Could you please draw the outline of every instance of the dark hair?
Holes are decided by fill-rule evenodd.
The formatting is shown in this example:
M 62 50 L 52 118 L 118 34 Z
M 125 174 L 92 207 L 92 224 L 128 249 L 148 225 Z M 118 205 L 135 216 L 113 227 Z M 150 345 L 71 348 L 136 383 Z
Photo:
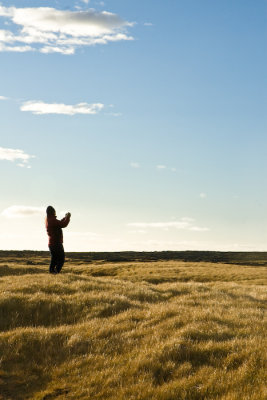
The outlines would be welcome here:
M 52 206 L 48 206 L 46 210 L 47 216 L 54 216 L 55 214 L 55 210 Z

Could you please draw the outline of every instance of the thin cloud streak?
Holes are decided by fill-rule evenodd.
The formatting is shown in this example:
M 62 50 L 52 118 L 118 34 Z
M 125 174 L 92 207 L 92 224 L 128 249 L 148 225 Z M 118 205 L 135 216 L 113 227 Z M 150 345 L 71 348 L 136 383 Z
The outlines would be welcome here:
M 0 43 L 0 52 L 17 52 L 21 53 L 31 51 L 35 51 L 35 49 L 30 46 L 7 46 L 4 44 Z
M 14 162 L 18 161 L 20 163 L 16 164 L 20 167 L 30 167 L 29 164 L 30 159 L 35 157 L 34 155 L 30 155 L 24 152 L 23 150 L 19 149 L 4 148 L 0 147 L 0 160 L 11 161 L 9 162 Z
M 43 216 L 45 212 L 45 208 L 43 207 L 35 207 L 19 205 L 14 205 L 9 207 L 2 211 L 1 215 L 7 218 L 25 218 L 35 216 Z
M 157 169 L 159 170 L 163 170 L 167 168 L 166 165 L 157 165 Z
M 68 105 L 61 103 L 45 103 L 42 101 L 28 101 L 21 104 L 20 110 L 24 112 L 31 112 L 36 115 L 53 114 L 71 115 L 80 114 L 89 114 L 93 115 L 98 113 L 104 108 L 104 104 L 100 103 L 89 104 L 87 103 L 81 103 L 74 105 Z
M 149 229 L 147 228 L 156 229 L 160 229 L 167 230 L 171 228 L 174 228 L 180 230 L 185 230 L 189 231 L 202 232 L 209 231 L 209 228 L 196 226 L 193 224 L 195 220 L 188 218 L 182 218 L 182 219 L 178 221 L 162 222 L 145 222 L 129 223 L 128 226 L 131 227 L 143 229 Z
M 177 171 L 175 167 L 169 167 L 165 165 L 161 164 L 160 164 L 156 166 L 157 170 L 161 171 L 166 170 L 166 171 L 169 170 L 173 172 L 176 172 Z
M 127 28 L 132 27 L 134 23 L 123 20 L 121 17 L 113 13 L 105 11 L 99 12 L 93 9 L 73 11 L 65 10 L 61 10 L 49 7 L 21 8 L 0 6 L 0 17 L 5 18 L 7 22 L 11 23 L 11 30 L 0 29 L 0 51 L 13 51 L 17 52 L 34 51 L 38 51 L 42 53 L 59 53 L 69 55 L 75 53 L 77 47 L 87 46 L 91 46 L 99 44 L 106 44 L 110 42 L 134 40 L 134 37 L 128 35 Z

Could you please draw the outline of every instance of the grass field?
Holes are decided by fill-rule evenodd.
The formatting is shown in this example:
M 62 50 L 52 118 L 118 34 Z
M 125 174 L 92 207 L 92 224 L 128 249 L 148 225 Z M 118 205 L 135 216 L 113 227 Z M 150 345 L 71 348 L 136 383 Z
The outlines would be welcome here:
M 197 254 L 189 261 L 181 257 L 176 260 L 144 257 L 128 257 L 127 261 L 115 260 L 102 260 L 80 254 L 69 254 L 62 274 L 53 276 L 47 274 L 49 257 L 47 253 L 32 253 L 0 252 L 0 361 L 0 400 L 85 400 L 89 399 L 130 400 L 200 400 L 204 399 L 237 400 L 267 400 L 267 340 L 266 336 L 267 254 L 239 256 L 234 256 L 225 263 L 220 255 L 210 254 L 210 259 L 218 262 L 208 262 L 208 255 Z

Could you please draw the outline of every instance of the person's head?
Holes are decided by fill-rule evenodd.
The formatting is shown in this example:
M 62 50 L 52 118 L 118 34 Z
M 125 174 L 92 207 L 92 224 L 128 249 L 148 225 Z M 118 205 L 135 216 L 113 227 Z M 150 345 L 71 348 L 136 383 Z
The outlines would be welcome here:
M 52 206 L 48 206 L 46 210 L 47 216 L 54 216 L 56 215 L 56 211 L 55 210 Z

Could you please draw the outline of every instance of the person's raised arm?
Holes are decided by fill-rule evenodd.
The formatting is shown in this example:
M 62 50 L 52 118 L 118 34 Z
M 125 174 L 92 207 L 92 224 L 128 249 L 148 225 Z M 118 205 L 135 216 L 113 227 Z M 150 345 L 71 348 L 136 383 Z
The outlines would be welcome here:
M 69 225 L 71 215 L 70 213 L 66 213 L 65 217 L 59 221 L 60 223 L 60 227 L 63 228 L 67 227 L 68 223 Z
M 63 228 L 67 227 L 70 221 L 71 214 L 69 213 L 67 213 L 63 219 L 59 220 L 55 219 L 52 223 L 53 226 L 57 226 L 61 228 Z

